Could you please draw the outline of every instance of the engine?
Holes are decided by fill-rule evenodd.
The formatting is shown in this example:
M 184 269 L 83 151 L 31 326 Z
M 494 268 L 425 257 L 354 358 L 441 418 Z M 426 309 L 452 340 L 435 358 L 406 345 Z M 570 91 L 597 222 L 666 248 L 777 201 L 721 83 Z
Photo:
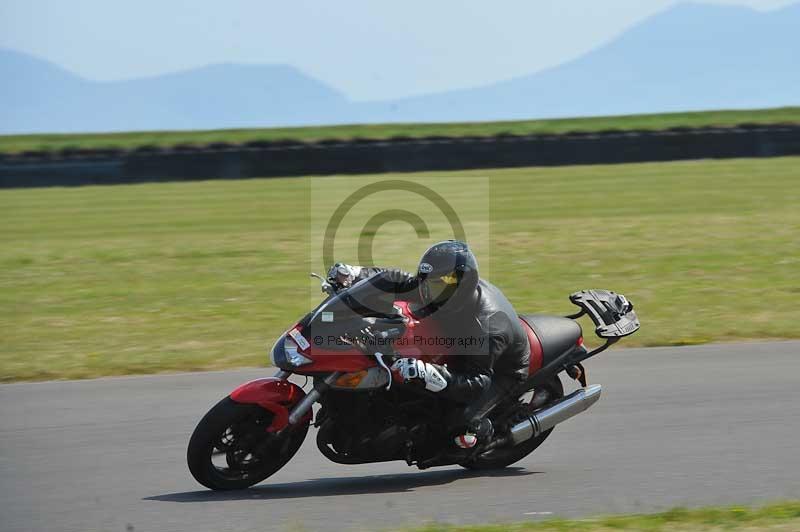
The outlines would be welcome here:
M 378 391 L 362 393 L 332 390 L 325 395 L 315 424 L 320 428 L 317 434 L 317 444 L 321 452 L 332 461 L 345 464 L 367 463 L 403 459 L 410 463 L 432 456 L 437 450 L 437 443 L 444 441 L 444 405 L 438 398 L 422 395 L 405 390 Z

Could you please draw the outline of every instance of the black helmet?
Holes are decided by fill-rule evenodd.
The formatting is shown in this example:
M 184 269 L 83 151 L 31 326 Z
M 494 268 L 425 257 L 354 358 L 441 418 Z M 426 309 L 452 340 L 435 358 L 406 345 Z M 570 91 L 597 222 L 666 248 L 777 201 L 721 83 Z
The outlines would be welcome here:
M 477 260 L 466 243 L 454 240 L 447 240 L 433 245 L 422 256 L 417 272 L 421 300 L 425 306 L 433 306 L 438 308 L 449 302 L 448 307 L 460 308 L 474 295 L 479 280 Z

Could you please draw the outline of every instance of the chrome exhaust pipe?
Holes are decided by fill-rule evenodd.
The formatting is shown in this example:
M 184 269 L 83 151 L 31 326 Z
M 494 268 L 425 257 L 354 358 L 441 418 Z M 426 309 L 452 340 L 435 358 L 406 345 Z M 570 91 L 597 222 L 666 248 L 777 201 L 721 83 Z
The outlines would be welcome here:
M 569 395 L 562 398 L 550 406 L 543 409 L 530 416 L 510 429 L 510 437 L 512 445 L 517 445 L 539 435 L 560 423 L 586 410 L 600 398 L 601 392 L 601 386 L 596 384 L 578 390 Z

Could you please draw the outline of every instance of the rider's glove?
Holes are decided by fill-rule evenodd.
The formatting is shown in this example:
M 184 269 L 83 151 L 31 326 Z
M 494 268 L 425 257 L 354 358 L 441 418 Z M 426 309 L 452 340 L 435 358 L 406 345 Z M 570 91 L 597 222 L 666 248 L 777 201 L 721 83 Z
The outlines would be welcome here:
M 430 391 L 439 392 L 446 388 L 447 382 L 435 365 L 412 358 L 403 358 L 395 361 L 391 368 L 394 377 L 398 380 L 404 383 L 418 383 Z
M 327 276 L 330 283 L 338 289 L 350 287 L 360 272 L 361 268 L 342 263 L 335 263 L 329 270 Z

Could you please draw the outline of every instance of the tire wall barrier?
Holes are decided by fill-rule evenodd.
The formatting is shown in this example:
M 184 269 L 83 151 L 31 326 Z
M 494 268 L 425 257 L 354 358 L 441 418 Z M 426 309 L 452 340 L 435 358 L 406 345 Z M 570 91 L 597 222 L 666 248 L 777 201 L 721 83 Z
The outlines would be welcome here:
M 402 139 L 384 140 L 324 141 L 316 143 L 256 142 L 243 145 L 214 144 L 206 147 L 142 148 L 131 151 L 75 151 L 50 154 L 32 153 L 0 156 L 0 188 L 89 185 L 313 175 L 429 171 L 515 167 L 626 163 L 695 159 L 800 155 L 800 125 L 744 126 L 730 128 L 676 129 L 656 132 L 640 131 L 622 131 L 552 135 Z

